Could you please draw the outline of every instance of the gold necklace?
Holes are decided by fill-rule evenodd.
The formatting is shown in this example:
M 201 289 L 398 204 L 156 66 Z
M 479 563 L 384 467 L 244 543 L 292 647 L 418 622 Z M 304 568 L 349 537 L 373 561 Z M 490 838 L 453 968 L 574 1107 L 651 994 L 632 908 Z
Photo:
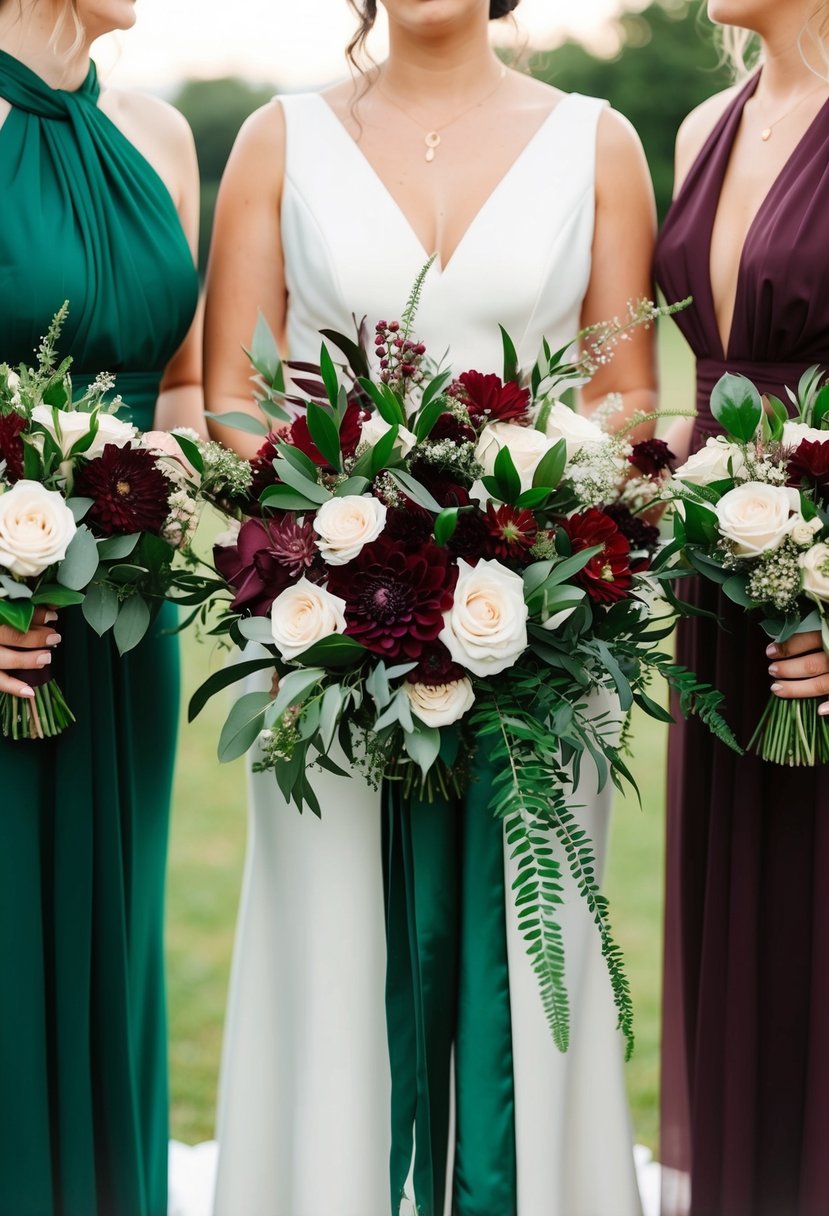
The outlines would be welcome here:
M 794 105 L 776 120 L 764 128 L 761 132 L 760 137 L 763 142 L 768 142 L 772 136 L 774 129 L 777 125 L 788 117 L 802 104 L 809 98 L 825 87 L 825 83 L 822 83 L 799 99 Z
M 441 142 L 441 133 L 451 126 L 476 107 L 480 107 L 497 92 L 506 76 L 508 70 L 502 65 L 496 86 L 482 97 L 469 105 L 446 121 L 437 126 L 427 130 L 423 133 L 423 125 L 416 119 L 378 84 L 378 89 L 385 98 L 422 132 L 426 150 L 424 159 L 428 163 L 434 162 L 436 151 Z

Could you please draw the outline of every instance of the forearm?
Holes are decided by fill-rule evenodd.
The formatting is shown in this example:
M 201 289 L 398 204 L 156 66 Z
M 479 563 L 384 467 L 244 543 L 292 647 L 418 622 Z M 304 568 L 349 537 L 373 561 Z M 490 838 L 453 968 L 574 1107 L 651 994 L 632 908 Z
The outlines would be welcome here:
M 155 427 L 159 430 L 170 431 L 178 427 L 184 427 L 194 430 L 203 438 L 207 438 L 207 429 L 204 413 L 204 396 L 201 384 L 192 383 L 173 386 L 162 391 L 158 399 L 155 415 Z

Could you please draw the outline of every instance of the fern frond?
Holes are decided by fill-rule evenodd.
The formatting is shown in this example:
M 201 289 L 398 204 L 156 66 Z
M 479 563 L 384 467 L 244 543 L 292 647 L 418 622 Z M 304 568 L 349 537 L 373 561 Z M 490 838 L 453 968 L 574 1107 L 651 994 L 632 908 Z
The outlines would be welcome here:
M 433 254 L 424 265 L 416 278 L 401 317 L 401 323 L 403 331 L 402 336 L 404 340 L 410 337 L 419 306 L 426 277 L 438 255 Z
M 666 655 L 650 655 L 646 661 L 658 670 L 678 694 L 680 707 L 683 716 L 696 715 L 718 740 L 740 755 L 744 753 L 731 728 L 720 711 L 725 699 L 724 695 L 683 666 L 672 662 Z

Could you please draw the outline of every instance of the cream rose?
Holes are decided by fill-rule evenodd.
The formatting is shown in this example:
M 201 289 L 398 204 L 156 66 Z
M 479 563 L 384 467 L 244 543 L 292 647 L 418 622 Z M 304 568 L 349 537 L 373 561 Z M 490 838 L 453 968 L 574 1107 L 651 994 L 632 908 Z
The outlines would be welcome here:
M 777 548 L 793 527 L 800 522 L 799 507 L 800 500 L 797 491 L 788 487 L 776 487 L 766 483 L 748 482 L 726 493 L 714 507 L 722 535 L 732 541 L 735 555 L 753 557 Z
M 674 476 L 679 480 L 698 485 L 706 485 L 738 476 L 745 466 L 743 451 L 738 445 L 729 442 L 724 436 L 709 437 L 703 448 L 690 456 L 686 462 L 675 471 Z
M 475 699 L 472 682 L 466 677 L 444 684 L 432 686 L 420 683 L 406 683 L 405 690 L 410 702 L 412 711 L 425 725 L 435 727 L 450 725 L 461 719 L 473 705 Z
M 481 561 L 474 567 L 460 559 L 459 575 L 454 594 L 453 606 L 444 616 L 444 627 L 439 636 L 451 654 L 452 659 L 476 675 L 483 676 L 493 675 L 511 666 L 528 645 L 527 630 L 527 612 L 522 579 L 496 560 Z
M 787 446 L 796 447 L 802 442 L 806 440 L 814 442 L 829 442 L 829 431 L 813 428 L 801 422 L 789 421 L 783 425 L 782 443 Z
M 542 459 L 554 444 L 555 440 L 549 439 L 541 432 L 533 428 L 524 427 L 511 423 L 500 422 L 485 426 L 479 438 L 475 456 L 487 475 L 493 475 L 496 458 L 503 448 L 507 448 L 520 478 L 522 490 L 530 489 L 535 471 Z
M 19 577 L 35 577 L 65 558 L 68 546 L 76 531 L 76 522 L 61 493 L 45 489 L 39 482 L 20 480 L 0 497 L 0 565 Z
M 610 438 L 598 425 L 589 418 L 579 414 L 561 402 L 555 401 L 550 410 L 546 424 L 546 437 L 555 442 L 561 439 L 565 439 L 568 458 L 570 458 L 587 445 L 607 442 Z
M 803 589 L 806 595 L 819 602 L 829 602 L 829 545 L 821 543 L 815 545 L 799 556 L 799 563 L 803 573 Z
M 365 442 L 373 447 L 391 428 L 390 424 L 378 413 L 373 413 L 361 426 L 361 442 Z M 417 441 L 416 436 L 404 426 L 399 426 L 396 444 L 397 449 L 405 456 L 413 449 Z
M 791 529 L 790 535 L 794 543 L 803 547 L 810 546 L 816 535 L 823 527 L 822 521 L 819 517 L 815 517 L 808 521 L 798 518 L 795 521 Z
M 164 462 L 167 467 L 166 471 L 176 474 L 185 473 L 190 479 L 201 480 L 196 470 L 187 458 L 182 448 L 172 434 L 166 431 L 148 431 L 141 437 L 141 446 L 164 458 Z M 171 467 L 170 462 L 175 462 Z
M 32 412 L 32 420 L 42 426 L 55 440 L 65 457 L 77 441 L 88 434 L 93 414 L 72 410 L 57 410 L 45 405 L 37 405 Z M 97 416 L 98 429 L 92 444 L 82 455 L 88 460 L 99 456 L 107 444 L 123 447 L 129 445 L 137 435 L 136 428 L 111 414 L 99 412 Z
M 295 658 L 315 643 L 333 635 L 341 633 L 345 630 L 345 601 L 303 577 L 298 583 L 282 592 L 274 601 L 271 611 L 271 627 L 273 640 L 283 658 L 287 661 Z
M 314 520 L 314 527 L 319 537 L 316 544 L 324 560 L 331 565 L 344 565 L 357 556 L 365 545 L 376 539 L 382 532 L 386 521 L 387 507 L 372 495 L 346 495 L 332 498 L 320 507 Z

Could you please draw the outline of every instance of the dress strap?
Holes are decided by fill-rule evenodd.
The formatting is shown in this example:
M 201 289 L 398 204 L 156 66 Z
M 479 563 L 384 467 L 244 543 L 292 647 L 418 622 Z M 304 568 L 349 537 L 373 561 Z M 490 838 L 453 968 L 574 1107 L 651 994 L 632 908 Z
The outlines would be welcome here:
M 87 75 L 82 85 L 74 91 L 53 88 L 21 61 L 0 49 L 0 96 L 14 107 L 41 117 L 62 120 L 68 119 L 73 106 L 84 102 L 96 105 L 101 91 L 95 64 L 91 60 Z

